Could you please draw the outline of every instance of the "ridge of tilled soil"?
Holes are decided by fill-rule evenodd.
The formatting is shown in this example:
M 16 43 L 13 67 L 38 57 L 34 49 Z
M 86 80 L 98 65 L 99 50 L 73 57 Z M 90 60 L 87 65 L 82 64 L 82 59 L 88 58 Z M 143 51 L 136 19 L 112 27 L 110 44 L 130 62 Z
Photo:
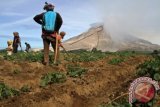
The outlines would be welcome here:
M 67 76 L 67 80 L 65 83 L 48 85 L 47 87 L 43 88 L 39 88 L 40 79 L 42 75 L 48 72 L 58 71 L 66 73 L 66 65 L 70 62 L 65 62 L 57 67 L 48 66 L 44 66 L 37 62 L 32 63 L 26 62 L 10 62 L 4 60 L 0 61 L 0 81 L 4 81 L 8 85 L 17 89 L 20 89 L 22 86 L 27 85 L 31 86 L 31 92 L 22 94 L 19 96 L 12 98 L 6 100 L 0 101 L 0 105 L 3 107 L 96 107 L 102 103 L 106 103 L 118 96 L 128 92 L 128 88 L 130 83 L 135 77 L 136 66 L 144 62 L 145 61 L 150 59 L 150 57 L 142 55 L 138 55 L 133 57 L 129 57 L 126 61 L 119 64 L 115 65 L 108 64 L 108 61 L 113 57 L 108 57 L 101 60 L 96 61 L 92 62 L 84 62 L 78 63 L 83 67 L 88 68 L 88 72 L 80 78 L 72 78 Z M 19 70 L 19 73 L 17 74 L 14 73 L 14 70 Z

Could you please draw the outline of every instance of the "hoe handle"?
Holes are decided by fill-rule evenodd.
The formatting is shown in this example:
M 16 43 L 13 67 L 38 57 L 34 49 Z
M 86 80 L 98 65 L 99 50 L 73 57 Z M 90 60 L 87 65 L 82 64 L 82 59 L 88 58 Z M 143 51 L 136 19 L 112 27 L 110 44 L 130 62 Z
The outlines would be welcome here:
M 56 65 L 57 60 L 58 48 L 58 43 L 57 32 L 56 35 L 56 44 L 55 55 L 54 62 Z

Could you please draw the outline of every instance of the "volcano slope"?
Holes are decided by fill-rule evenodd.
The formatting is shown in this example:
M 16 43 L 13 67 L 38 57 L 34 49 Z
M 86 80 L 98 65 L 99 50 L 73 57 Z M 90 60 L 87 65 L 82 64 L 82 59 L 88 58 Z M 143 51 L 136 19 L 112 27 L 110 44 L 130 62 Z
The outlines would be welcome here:
M 25 53 L 20 53 L 16 55 L 9 57 L 4 54 L 5 53 L 0 53 L 0 81 L 3 82 L 9 86 L 18 90 L 24 86 L 28 86 L 28 92 L 20 92 L 19 96 L 10 97 L 7 99 L 1 99 L 0 104 L 3 107 L 96 107 L 101 106 L 108 103 L 119 96 L 124 95 L 122 94 L 128 93 L 128 89 L 131 82 L 137 77 L 136 72 L 136 67 L 140 64 L 153 58 L 149 55 L 137 54 L 129 52 L 119 53 L 112 53 L 90 52 L 78 52 L 76 53 L 69 53 L 69 56 L 66 56 L 66 54 L 61 54 L 61 64 L 58 66 L 51 65 L 49 66 L 45 66 L 40 63 L 42 53 L 31 53 L 27 54 Z M 63 73 L 66 77 L 66 81 L 62 83 L 56 83 L 50 84 L 44 87 L 40 87 L 40 82 L 42 77 L 46 74 L 52 72 L 58 72 Z M 68 73 L 68 66 L 79 66 L 80 68 L 84 68 L 87 70 L 81 75 L 71 75 Z M 127 102 L 128 94 L 122 98 Z

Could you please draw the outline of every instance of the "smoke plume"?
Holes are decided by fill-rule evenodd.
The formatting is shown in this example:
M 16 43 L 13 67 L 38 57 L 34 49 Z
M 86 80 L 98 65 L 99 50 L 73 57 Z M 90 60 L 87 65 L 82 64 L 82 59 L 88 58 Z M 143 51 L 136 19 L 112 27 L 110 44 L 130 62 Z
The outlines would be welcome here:
M 114 40 L 118 40 L 124 38 L 124 36 L 132 35 L 143 39 L 148 40 L 154 43 L 160 44 L 159 39 L 160 39 L 159 34 L 160 36 L 160 25 L 159 21 L 160 17 L 160 1 L 158 0 L 93 0 L 94 2 L 94 4 L 98 11 L 98 15 L 100 15 L 104 23 L 105 28 L 107 32 L 109 32 L 112 37 Z

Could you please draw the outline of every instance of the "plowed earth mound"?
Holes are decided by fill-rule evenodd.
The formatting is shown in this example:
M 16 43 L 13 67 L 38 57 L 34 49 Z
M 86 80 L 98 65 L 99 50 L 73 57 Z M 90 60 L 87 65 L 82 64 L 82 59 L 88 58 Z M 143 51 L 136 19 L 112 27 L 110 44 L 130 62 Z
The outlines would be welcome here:
M 39 87 L 40 80 L 43 75 L 49 72 L 54 72 L 58 71 L 66 74 L 67 72 L 66 66 L 69 62 L 63 61 L 61 65 L 57 66 L 45 66 L 40 63 L 36 62 L 28 63 L 30 62 L 18 62 L 12 61 L 0 60 L 0 81 L 2 81 L 6 84 L 13 88 L 18 89 L 25 85 L 31 86 L 31 91 L 27 93 L 20 94 L 20 96 L 18 96 L 4 100 L 0 101 L 0 105 L 3 107 L 96 107 L 103 103 L 107 103 L 118 96 L 128 92 L 129 85 L 133 80 L 135 78 L 136 66 L 150 59 L 150 56 L 141 55 L 137 55 L 133 57 L 129 57 L 126 61 L 116 65 L 112 65 L 107 62 L 115 56 L 110 56 L 100 60 L 96 61 L 88 62 L 84 62 L 78 63 L 83 67 L 88 69 L 87 73 L 82 76 L 78 78 L 72 78 L 67 75 L 67 80 L 65 83 L 55 84 L 49 85 L 44 88 Z

